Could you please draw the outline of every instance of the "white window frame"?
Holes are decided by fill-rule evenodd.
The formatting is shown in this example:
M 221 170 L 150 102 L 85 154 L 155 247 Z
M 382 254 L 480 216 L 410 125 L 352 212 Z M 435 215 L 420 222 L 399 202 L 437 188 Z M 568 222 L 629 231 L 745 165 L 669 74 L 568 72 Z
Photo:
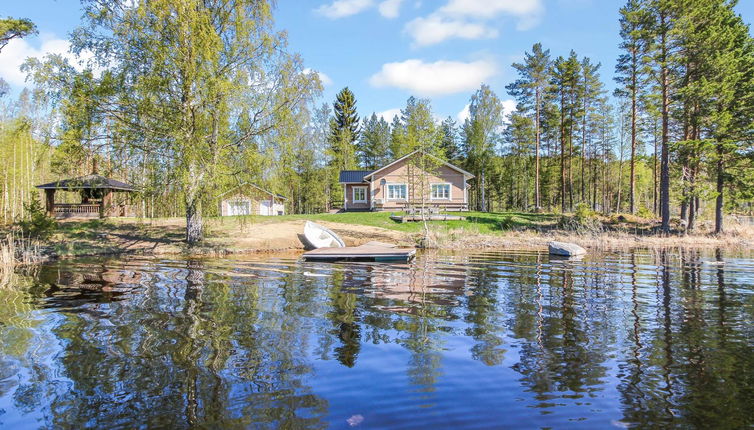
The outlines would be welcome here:
M 228 214 L 231 216 L 237 216 L 252 215 L 251 208 L 251 204 L 250 200 L 241 198 L 239 198 L 229 200 L 227 205 L 228 209 Z M 243 207 L 247 213 L 243 214 L 236 213 L 236 209 L 240 209 L 238 208 Z
M 386 200 L 393 201 L 405 201 L 407 200 L 408 192 L 408 185 L 405 183 L 389 183 L 385 185 L 386 189 L 385 190 Z M 400 186 L 404 187 L 405 192 L 403 193 L 405 197 L 398 197 L 398 198 L 390 196 L 390 187 L 392 186 Z
M 452 184 L 450 183 L 431 183 L 430 186 L 430 200 L 452 200 Z M 434 187 L 436 186 L 447 186 L 448 194 L 447 192 L 447 197 L 435 197 L 434 194 Z
M 352 202 L 355 203 L 367 203 L 367 186 L 356 186 L 352 187 Z M 356 192 L 358 189 L 363 190 L 364 195 L 364 199 L 356 199 Z

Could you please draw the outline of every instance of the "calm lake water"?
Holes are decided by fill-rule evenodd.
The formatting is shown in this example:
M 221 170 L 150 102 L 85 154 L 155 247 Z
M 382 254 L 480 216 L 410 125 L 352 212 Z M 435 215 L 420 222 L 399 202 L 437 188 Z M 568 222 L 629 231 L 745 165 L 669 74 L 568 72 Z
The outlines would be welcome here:
M 753 255 L 730 254 L 723 251 L 638 250 L 593 254 L 580 261 L 557 260 L 536 252 L 424 253 L 409 265 L 358 263 L 302 263 L 295 255 L 196 260 L 135 258 L 65 261 L 42 267 L 35 276 L 21 279 L 15 287 L 0 290 L 0 426 L 7 428 L 361 428 L 597 428 L 634 427 L 751 428 L 754 423 L 754 266 Z

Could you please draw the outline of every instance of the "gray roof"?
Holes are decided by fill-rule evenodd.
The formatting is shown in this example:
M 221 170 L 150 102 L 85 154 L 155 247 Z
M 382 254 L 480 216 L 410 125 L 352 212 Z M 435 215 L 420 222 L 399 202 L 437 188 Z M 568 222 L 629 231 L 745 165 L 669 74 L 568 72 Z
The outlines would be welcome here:
M 237 189 L 245 186 L 249 186 L 253 187 L 266 194 L 271 194 L 278 198 L 285 200 L 288 200 L 288 198 L 280 194 L 269 191 L 254 183 L 244 182 L 220 194 L 215 198 L 222 198 L 227 194 Z
M 135 187 L 129 184 L 94 174 L 74 178 L 61 180 L 35 186 L 36 188 L 43 189 L 57 189 L 66 190 L 89 189 L 110 189 L 118 191 L 136 191 Z
M 342 183 L 365 183 L 364 177 L 372 173 L 372 170 L 344 170 L 340 171 L 339 182 Z

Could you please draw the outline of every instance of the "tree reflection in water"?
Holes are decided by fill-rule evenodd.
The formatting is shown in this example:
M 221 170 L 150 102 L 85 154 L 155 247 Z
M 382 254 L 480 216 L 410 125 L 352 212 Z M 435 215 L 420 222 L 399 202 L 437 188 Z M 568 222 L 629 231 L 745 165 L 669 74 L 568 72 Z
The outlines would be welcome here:
M 542 253 L 423 254 L 411 265 L 354 263 L 342 264 L 303 263 L 289 258 L 255 257 L 220 260 L 168 260 L 146 259 L 63 262 L 44 267 L 15 288 L 0 290 L 0 425 L 25 427 L 316 428 L 364 425 L 387 428 L 411 422 L 411 428 L 568 426 L 575 421 L 588 421 L 592 426 L 687 427 L 743 428 L 753 424 L 748 408 L 754 400 L 752 366 L 752 264 L 719 251 L 639 250 L 595 255 L 580 261 L 553 259 Z

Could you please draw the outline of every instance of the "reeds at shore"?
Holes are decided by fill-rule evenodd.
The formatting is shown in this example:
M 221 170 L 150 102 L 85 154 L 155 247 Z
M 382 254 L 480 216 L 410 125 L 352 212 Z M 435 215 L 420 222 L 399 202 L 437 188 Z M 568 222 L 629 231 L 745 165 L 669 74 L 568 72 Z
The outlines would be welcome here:
M 0 239 L 0 289 L 11 284 L 15 276 L 17 270 L 21 267 L 31 267 L 43 261 L 44 257 L 41 247 L 38 242 L 27 237 L 19 236 L 9 232 L 4 239 Z

